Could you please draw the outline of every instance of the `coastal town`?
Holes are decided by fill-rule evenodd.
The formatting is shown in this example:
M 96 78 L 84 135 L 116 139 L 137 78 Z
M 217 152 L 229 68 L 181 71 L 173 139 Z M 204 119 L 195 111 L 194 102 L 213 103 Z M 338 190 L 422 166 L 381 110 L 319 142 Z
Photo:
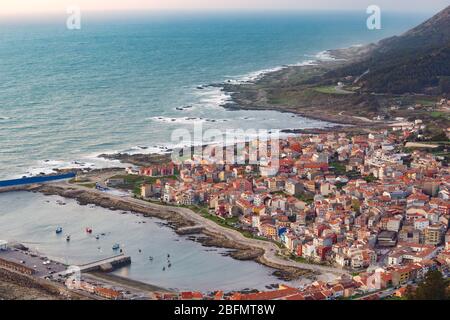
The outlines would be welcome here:
M 135 189 L 135 197 L 168 205 L 187 207 L 225 227 L 239 231 L 247 237 L 272 242 L 281 248 L 278 255 L 283 258 L 305 263 L 322 265 L 349 271 L 331 283 L 317 281 L 300 289 L 283 286 L 274 291 L 244 294 L 236 293 L 228 296 L 229 299 L 333 299 L 368 295 L 372 298 L 391 296 L 403 297 L 407 286 L 420 282 L 429 270 L 439 270 L 446 278 L 450 273 L 450 233 L 449 229 L 450 207 L 450 174 L 448 166 L 448 140 L 436 151 L 433 144 L 412 142 L 427 128 L 420 119 L 410 122 L 395 123 L 388 128 L 366 134 L 350 134 L 332 131 L 321 134 L 300 134 L 279 140 L 280 158 L 278 171 L 268 170 L 267 165 L 235 165 L 218 162 L 214 154 L 186 160 L 179 164 L 170 163 L 144 167 L 128 167 L 126 177 L 108 179 L 106 183 L 111 186 L 120 185 L 131 175 L 151 177 L 152 183 L 145 182 Z M 187 299 L 204 298 L 202 293 L 161 295 L 161 299 Z M 223 297 L 223 292 L 215 294 L 214 298 Z
M 279 243 L 290 258 L 313 263 L 327 264 L 350 270 L 356 274 L 352 279 L 336 284 L 318 284 L 294 294 L 299 297 L 308 297 L 310 291 L 315 298 L 336 298 L 336 288 L 348 288 L 350 282 L 353 290 L 368 291 L 372 287 L 367 282 L 375 272 L 381 274 L 380 289 L 419 281 L 429 269 L 438 268 L 447 275 L 450 261 L 450 233 L 448 229 L 450 209 L 450 177 L 448 167 L 443 164 L 444 158 L 422 150 L 405 151 L 406 140 L 426 129 L 421 120 L 417 119 L 413 123 L 399 124 L 386 131 L 349 137 L 346 133 L 332 133 L 317 135 L 301 135 L 280 141 L 281 159 L 278 173 L 270 176 L 262 167 L 218 165 L 214 163 L 186 161 L 179 168 L 179 180 L 161 179 L 153 184 L 143 184 L 140 195 L 144 198 L 160 198 L 163 202 L 184 205 L 204 206 L 209 213 L 227 221 L 234 221 L 231 225 L 255 236 Z M 139 174 L 148 176 L 175 175 L 175 167 L 171 165 L 163 167 L 141 168 Z

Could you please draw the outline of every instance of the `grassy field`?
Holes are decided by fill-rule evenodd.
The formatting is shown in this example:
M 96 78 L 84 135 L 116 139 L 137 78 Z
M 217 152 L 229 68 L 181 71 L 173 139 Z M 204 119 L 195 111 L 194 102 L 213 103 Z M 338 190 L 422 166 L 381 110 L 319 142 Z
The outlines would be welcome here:
M 156 177 L 148 177 L 137 175 L 117 175 L 110 178 L 115 179 L 124 179 L 124 183 L 123 185 L 119 185 L 118 188 L 128 190 L 132 190 L 134 194 L 139 195 L 140 195 L 141 192 L 140 189 L 143 183 L 154 184 L 157 180 L 162 179 L 172 179 L 176 180 L 177 176 L 176 175 L 172 176 Z
M 433 106 L 437 103 L 436 102 L 437 99 L 433 97 L 434 98 L 426 98 L 416 99 L 415 102 L 416 104 L 420 104 L 424 106 L 431 107 L 429 106 Z
M 329 94 L 343 94 L 341 95 L 353 94 L 353 92 L 347 91 L 344 89 L 340 89 L 337 87 L 333 85 L 331 86 L 326 86 L 318 87 L 314 88 L 314 90 L 320 93 Z
M 450 120 L 450 113 L 439 111 L 432 111 L 430 114 L 431 117 L 435 119 L 440 119 Z

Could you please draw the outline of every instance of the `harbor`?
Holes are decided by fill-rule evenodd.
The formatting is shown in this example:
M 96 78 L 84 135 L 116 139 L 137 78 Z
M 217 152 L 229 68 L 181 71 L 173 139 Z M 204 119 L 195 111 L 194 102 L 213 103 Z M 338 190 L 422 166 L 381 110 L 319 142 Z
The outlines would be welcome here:
M 127 212 L 109 210 L 90 205 L 80 206 L 73 200 L 27 192 L 0 193 L 1 200 L 5 205 L 0 210 L 0 231 L 5 239 L 19 241 L 32 249 L 46 254 L 50 260 L 58 261 L 66 265 L 84 265 L 123 253 L 131 258 L 132 263 L 112 271 L 110 275 L 173 290 L 209 290 L 213 288 L 219 290 L 265 289 L 265 285 L 280 282 L 273 274 L 273 269 L 262 266 L 252 261 L 237 261 L 228 256 L 228 250 L 219 248 L 207 248 L 196 242 L 188 240 L 188 236 L 178 235 L 161 220 Z M 27 210 L 33 202 L 33 215 L 30 219 Z M 8 208 L 13 205 L 19 208 L 11 214 Z M 114 243 L 121 245 L 119 250 L 113 250 Z M 92 229 L 92 233 L 85 232 L 88 225 Z M 71 241 L 66 241 L 66 235 L 71 235 Z M 56 234 L 58 226 L 63 230 Z

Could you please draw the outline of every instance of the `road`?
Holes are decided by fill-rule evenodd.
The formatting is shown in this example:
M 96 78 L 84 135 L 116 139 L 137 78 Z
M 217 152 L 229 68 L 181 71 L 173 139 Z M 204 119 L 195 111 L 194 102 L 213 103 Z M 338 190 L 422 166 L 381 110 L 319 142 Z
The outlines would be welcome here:
M 241 233 L 235 230 L 223 227 L 212 221 L 198 214 L 187 208 L 161 205 L 134 198 L 132 196 L 118 195 L 105 192 L 66 182 L 54 183 L 55 186 L 86 191 L 100 195 L 115 200 L 119 200 L 134 204 L 143 207 L 161 211 L 170 210 L 177 213 L 184 218 L 193 222 L 198 226 L 210 231 L 224 236 L 231 240 L 250 247 L 259 248 L 264 251 L 263 258 L 270 263 L 288 267 L 294 267 L 318 272 L 322 274 L 320 278 L 329 280 L 334 279 L 343 274 L 349 274 L 347 271 L 337 268 L 313 264 L 303 263 L 283 258 L 279 256 L 280 248 L 272 242 L 247 238 Z M 105 178 L 103 174 L 98 178 Z

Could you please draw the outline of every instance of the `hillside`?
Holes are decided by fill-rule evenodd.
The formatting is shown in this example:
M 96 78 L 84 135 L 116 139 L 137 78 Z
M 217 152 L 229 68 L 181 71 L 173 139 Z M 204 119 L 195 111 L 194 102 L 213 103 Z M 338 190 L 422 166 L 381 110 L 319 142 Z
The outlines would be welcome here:
M 448 107 L 436 103 L 443 98 L 450 98 L 450 6 L 430 19 L 402 35 L 388 38 L 375 44 L 328 51 L 338 59 L 323 61 L 313 65 L 288 67 L 265 75 L 255 81 L 237 84 L 229 83 L 219 84 L 233 98 L 224 107 L 234 110 L 238 109 L 261 110 L 275 110 L 293 113 L 306 117 L 342 124 L 354 125 L 345 129 L 352 130 L 367 129 L 386 125 L 386 121 L 394 121 L 401 118 L 411 121 L 419 118 L 427 125 L 423 137 L 428 140 L 439 141 L 446 138 L 444 130 L 449 127 L 450 113 Z
M 361 60 L 351 64 L 326 73 L 321 81 L 337 80 L 342 77 L 352 76 L 359 81 L 355 82 L 366 92 L 387 93 L 399 94 L 408 93 L 450 94 L 450 6 L 423 23 L 402 35 L 384 39 L 374 46 L 370 54 Z M 361 74 L 365 75 L 358 79 Z

